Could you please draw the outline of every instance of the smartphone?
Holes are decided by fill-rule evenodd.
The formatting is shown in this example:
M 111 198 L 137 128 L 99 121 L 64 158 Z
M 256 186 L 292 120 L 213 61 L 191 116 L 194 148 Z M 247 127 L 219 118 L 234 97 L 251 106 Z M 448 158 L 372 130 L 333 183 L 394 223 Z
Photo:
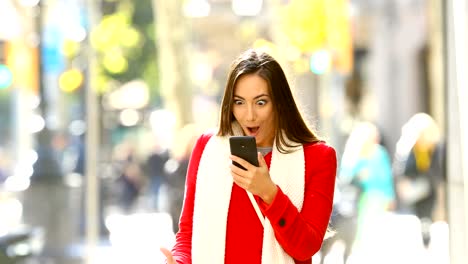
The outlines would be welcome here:
M 257 150 L 255 137 L 251 136 L 233 136 L 229 138 L 231 154 L 239 157 L 258 167 L 259 165 L 257 155 Z M 233 164 L 240 168 L 246 170 L 245 168 L 236 162 L 233 161 Z

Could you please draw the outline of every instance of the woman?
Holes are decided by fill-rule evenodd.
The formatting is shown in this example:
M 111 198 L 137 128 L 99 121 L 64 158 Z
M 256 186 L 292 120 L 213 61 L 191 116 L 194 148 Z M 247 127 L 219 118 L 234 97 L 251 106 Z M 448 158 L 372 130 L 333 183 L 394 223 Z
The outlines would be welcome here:
M 443 186 L 446 179 L 445 170 L 445 151 L 444 142 L 440 134 L 440 130 L 434 119 L 429 115 L 425 113 L 415 113 L 402 128 L 402 134 L 397 144 L 397 149 L 395 167 L 397 182 L 397 187 L 400 210 L 409 210 L 413 213 L 421 220 L 423 241 L 425 246 L 428 246 L 430 242 L 430 226 L 435 219 L 436 215 L 444 221 L 444 212 L 437 206 L 444 197 Z
M 169 263 L 311 263 L 312 256 L 319 250 L 325 235 L 331 213 L 336 172 L 336 155 L 334 149 L 323 142 L 307 127 L 300 114 L 281 66 L 268 54 L 253 50 L 247 50 L 232 65 L 222 102 L 219 132 L 204 134 L 199 138 L 193 150 L 187 174 L 186 191 L 175 245 L 171 251 L 161 248 Z M 259 168 L 238 157 L 229 154 L 229 135 L 249 135 L 255 137 L 258 151 Z M 248 170 L 243 170 L 233 165 L 234 160 Z
M 381 143 L 381 135 L 376 125 L 370 122 L 359 122 L 352 130 L 347 140 L 341 162 L 339 177 L 341 181 L 357 186 L 359 190 L 357 209 L 357 227 L 355 240 L 353 249 L 366 251 L 376 244 L 375 235 L 380 234 L 378 230 L 382 228 L 382 221 L 387 213 L 394 210 L 395 204 L 395 195 L 394 184 L 391 165 L 391 160 L 387 150 Z

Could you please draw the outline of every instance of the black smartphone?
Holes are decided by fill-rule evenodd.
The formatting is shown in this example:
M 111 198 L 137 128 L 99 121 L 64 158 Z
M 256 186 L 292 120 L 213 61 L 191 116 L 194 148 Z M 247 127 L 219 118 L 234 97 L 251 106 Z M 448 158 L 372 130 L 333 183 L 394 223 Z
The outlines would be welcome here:
M 255 137 L 251 136 L 233 136 L 229 138 L 231 154 L 239 157 L 258 167 L 259 165 L 257 155 L 257 150 Z M 245 170 L 245 168 L 236 162 L 233 161 L 233 164 Z

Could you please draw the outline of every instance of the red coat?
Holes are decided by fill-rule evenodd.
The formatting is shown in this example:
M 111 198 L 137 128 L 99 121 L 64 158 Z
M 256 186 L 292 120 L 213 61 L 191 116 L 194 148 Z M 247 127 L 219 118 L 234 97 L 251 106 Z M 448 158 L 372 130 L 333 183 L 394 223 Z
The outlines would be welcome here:
M 332 209 L 337 164 L 335 152 L 333 148 L 323 143 L 304 144 L 305 166 L 305 191 L 303 207 L 300 213 L 280 188 L 273 202 L 268 207 L 260 198 L 255 197 L 263 213 L 269 220 L 273 226 L 277 240 L 286 252 L 295 259 L 296 264 L 311 263 L 312 256 L 320 249 L 329 221 Z M 251 263 L 261 264 L 263 228 L 245 190 L 234 184 L 233 186 L 229 208 L 227 223 L 225 257 L 225 264 Z M 196 180 L 200 158 L 211 135 L 204 134 L 199 138 L 193 150 L 187 174 L 184 203 L 179 224 L 179 231 L 176 235 L 176 243 L 172 252 L 178 263 L 191 264 L 192 221 L 194 206 Z M 270 166 L 271 152 L 264 157 L 268 166 Z

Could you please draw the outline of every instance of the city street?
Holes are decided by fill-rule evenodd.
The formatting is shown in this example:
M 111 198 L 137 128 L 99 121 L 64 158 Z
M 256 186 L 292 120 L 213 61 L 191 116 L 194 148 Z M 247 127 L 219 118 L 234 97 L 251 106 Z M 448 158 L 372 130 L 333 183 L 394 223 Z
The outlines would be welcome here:
M 468 1 L 404 0 L 373 1 L 353 0 L 0 0 L 0 264 L 149 264 L 165 262 L 159 247 L 171 248 L 174 244 L 182 206 L 193 213 L 193 258 L 209 256 L 203 250 L 218 246 L 216 262 L 244 262 L 236 258 L 263 259 L 276 256 L 268 252 L 282 253 L 276 242 L 291 255 L 309 259 L 322 242 L 317 234 L 337 232 L 335 237 L 322 243 L 321 251 L 314 254 L 312 264 L 468 264 L 468 29 Z M 234 147 L 224 137 L 251 136 L 266 162 L 243 172 L 228 168 Z M 250 195 L 256 214 L 250 209 L 244 190 L 269 205 L 258 208 Z M 281 227 L 262 225 L 262 213 Z M 235 186 L 228 193 L 232 175 Z
M 24 213 L 24 221 L 31 225 L 45 227 L 45 245 L 42 253 L 39 257 L 28 259 L 26 264 L 61 264 L 142 263 L 160 263 L 164 260 L 159 250 L 159 246 L 170 248 L 174 241 L 174 235 L 171 230 L 172 221 L 167 213 L 139 212 L 129 215 L 122 214 L 117 211 L 106 216 L 103 235 L 98 246 L 95 250 L 87 251 L 83 231 L 82 198 L 80 188 L 72 188 L 59 184 L 36 184 L 23 193 Z M 371 228 L 373 236 L 367 237 L 367 242 L 359 249 L 355 249 L 346 264 L 377 263 L 402 263 L 449 264 L 448 245 L 448 227 L 446 223 L 440 222 L 433 224 L 431 228 L 432 240 L 430 245 L 426 250 L 423 246 L 420 234 L 420 222 L 415 216 L 407 215 L 388 214 L 376 225 Z M 325 260 L 325 264 L 342 264 L 343 244 L 337 241 Z M 321 257 L 319 252 L 313 259 L 313 263 L 318 263 Z

